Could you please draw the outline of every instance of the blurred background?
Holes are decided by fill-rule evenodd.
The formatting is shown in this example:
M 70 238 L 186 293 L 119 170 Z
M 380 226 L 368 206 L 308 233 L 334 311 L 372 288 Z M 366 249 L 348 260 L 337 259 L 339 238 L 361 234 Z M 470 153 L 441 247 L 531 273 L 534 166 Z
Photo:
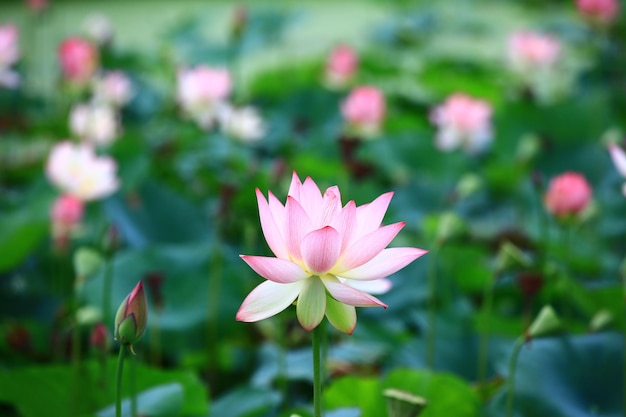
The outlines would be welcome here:
M 284 202 L 294 171 L 302 181 L 309 175 L 322 189 L 338 184 L 344 203 L 367 204 L 388 190 L 395 192 L 383 223 L 407 222 L 391 245 L 423 248 L 430 252 L 390 277 L 391 288 L 380 296 L 389 309 L 357 309 L 358 325 L 351 336 L 327 326 L 324 401 L 327 417 L 397 417 L 387 410 L 384 388 L 395 388 L 426 398 L 429 404 L 420 416 L 621 416 L 625 413 L 624 304 L 625 163 L 619 164 L 626 120 L 626 30 L 623 1 L 607 0 L 269 1 L 125 1 L 2 0 L 0 7 L 0 416 L 112 416 L 117 345 L 113 338 L 115 310 L 140 279 L 145 287 L 149 306 L 148 328 L 127 368 L 123 395 L 137 397 L 139 416 L 282 417 L 313 415 L 310 334 L 299 326 L 293 306 L 268 320 L 243 324 L 234 318 L 245 296 L 263 280 L 239 258 L 240 254 L 272 256 L 260 228 L 255 188 Z

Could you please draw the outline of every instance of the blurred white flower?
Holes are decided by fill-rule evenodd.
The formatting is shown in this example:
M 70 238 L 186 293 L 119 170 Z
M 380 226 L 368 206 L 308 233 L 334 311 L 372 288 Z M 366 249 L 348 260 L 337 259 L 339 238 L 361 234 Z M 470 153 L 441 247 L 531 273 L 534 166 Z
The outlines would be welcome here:
M 133 92 L 132 83 L 126 74 L 121 71 L 113 71 L 102 75 L 94 79 L 93 86 L 94 100 L 97 102 L 111 105 L 115 107 L 122 107 L 132 98 Z
M 443 151 L 450 151 L 462 146 L 469 153 L 477 153 L 483 150 L 492 140 L 491 116 L 492 112 L 491 106 L 485 101 L 473 98 L 463 93 L 455 93 L 447 98 L 444 103 L 433 110 L 430 116 L 431 122 L 439 127 L 436 138 L 436 146 Z
M 91 146 L 87 144 L 75 144 L 69 141 L 63 141 L 54 146 L 49 155 L 45 168 L 49 180 L 64 193 L 71 195 L 83 201 L 100 199 L 108 196 L 118 189 L 119 183 L 116 175 L 117 165 L 111 157 L 98 157 Z
M 107 105 L 100 103 L 76 104 L 72 109 L 70 115 L 70 131 L 77 137 L 85 141 L 98 146 L 105 146 L 111 144 L 117 137 L 119 133 L 119 125 L 117 115 L 114 109 Z
M 255 108 L 249 106 L 240 108 L 236 108 L 229 106 L 222 106 L 219 112 L 218 118 L 222 131 L 229 136 L 237 140 L 244 142 L 250 142 L 257 141 L 265 135 L 266 131 L 266 127 L 264 121 L 258 113 Z
M 93 41 L 99 45 L 104 45 L 110 43 L 113 37 L 114 33 L 113 27 L 109 18 L 101 13 L 93 13 L 84 20 L 82 28 L 84 33 Z
M 225 102 L 231 91 L 231 79 L 230 74 L 226 68 L 213 68 L 206 66 L 199 66 L 191 69 L 180 69 L 177 76 L 177 99 L 182 109 L 203 128 L 211 128 L 218 116 L 219 107 Z

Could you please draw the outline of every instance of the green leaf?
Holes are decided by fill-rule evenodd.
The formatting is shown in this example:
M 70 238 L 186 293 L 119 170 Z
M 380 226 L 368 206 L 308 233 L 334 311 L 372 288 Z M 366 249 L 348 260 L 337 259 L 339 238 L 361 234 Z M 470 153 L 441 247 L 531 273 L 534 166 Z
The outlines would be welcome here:
M 0 372 L 0 401 L 8 403 L 15 407 L 23 417 L 37 417 L 51 415 L 64 415 L 92 413 L 114 402 L 115 396 L 116 359 L 111 358 L 107 362 L 104 370 L 97 361 L 85 361 L 78 371 L 69 365 L 31 366 Z M 181 414 L 203 414 L 207 412 L 208 402 L 204 386 L 193 373 L 186 371 L 169 371 L 156 369 L 140 363 L 126 363 L 125 374 L 122 383 L 122 395 L 126 398 L 129 394 L 129 370 L 135 367 L 137 392 L 167 384 L 175 383 L 183 390 L 184 402 L 180 408 Z M 143 399 L 146 407 L 152 407 L 154 392 Z M 165 392 L 175 400 L 174 388 L 167 388 Z M 128 357 L 126 361 L 139 361 L 134 357 Z M 36 393 L 37 400 L 33 401 L 33 393 Z
M 180 415 L 184 402 L 184 390 L 180 383 L 171 383 L 162 385 L 143 391 L 137 395 L 137 411 L 139 415 L 144 415 L 152 417 L 175 417 Z M 98 417 L 115 417 L 115 405 L 112 405 L 96 413 Z M 131 400 L 127 398 L 122 401 L 122 417 L 131 417 Z
M 385 402 L 382 396 L 382 387 L 380 382 L 377 378 L 371 377 L 363 377 L 347 376 L 334 381 L 323 393 L 324 408 L 331 410 L 336 408 L 353 407 L 359 407 L 362 411 L 361 417 L 378 417 L 386 415 L 386 407 Z

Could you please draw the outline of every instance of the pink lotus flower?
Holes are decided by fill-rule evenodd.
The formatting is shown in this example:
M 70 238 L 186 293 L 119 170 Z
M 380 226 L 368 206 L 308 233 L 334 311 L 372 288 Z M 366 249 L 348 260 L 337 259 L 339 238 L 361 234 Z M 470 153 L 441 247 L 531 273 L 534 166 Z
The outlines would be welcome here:
M 617 16 L 619 12 L 619 4 L 618 0 L 577 0 L 576 3 L 577 8 L 580 14 L 588 20 L 602 24 L 607 24 L 612 22 Z
M 96 47 L 91 42 L 79 37 L 69 37 L 60 44 L 58 50 L 58 55 L 61 68 L 64 77 L 69 81 L 78 85 L 84 85 L 89 81 L 97 69 L 99 64 L 99 53 Z
M 284 207 L 270 191 L 268 201 L 260 190 L 256 190 L 262 230 L 269 246 L 277 258 L 241 255 L 242 259 L 256 272 L 267 280 L 258 286 L 246 297 L 237 314 L 237 321 L 255 322 L 272 316 L 285 309 L 297 299 L 296 311 L 299 322 L 307 331 L 315 328 L 325 316 L 340 331 L 351 334 L 356 326 L 356 307 L 386 306 L 383 302 L 368 293 L 380 293 L 389 290 L 391 283 L 385 278 L 424 254 L 425 250 L 414 248 L 385 248 L 404 226 L 404 222 L 384 226 L 380 225 L 392 196 L 391 192 L 382 195 L 369 204 L 357 207 L 353 200 L 342 207 L 339 189 L 335 186 L 328 188 L 323 195 L 312 179 L 307 177 L 303 184 L 294 172 L 286 203 Z
M 491 118 L 492 110 L 490 105 L 485 101 L 473 98 L 463 93 L 455 93 L 447 98 L 443 105 L 437 107 L 431 112 L 430 119 L 439 128 L 436 138 L 436 146 L 446 152 L 462 146 L 468 153 L 475 153 L 483 150 L 492 140 Z
M 65 240 L 72 232 L 78 228 L 82 220 L 84 212 L 84 202 L 80 199 L 70 194 L 64 194 L 57 198 L 52 206 L 50 214 L 52 222 L 52 232 L 55 239 Z
M 132 98 L 133 90 L 131 82 L 127 75 L 121 71 L 112 71 L 96 78 L 93 83 L 94 101 L 99 102 L 117 107 L 122 107 Z
M 510 64 L 513 69 L 521 72 L 547 68 L 551 67 L 557 62 L 560 57 L 561 51 L 561 45 L 560 41 L 551 36 L 528 31 L 519 31 L 510 36 L 508 42 L 508 56 Z
M 327 83 L 331 86 L 336 87 L 344 86 L 353 78 L 358 66 L 358 57 L 354 49 L 347 45 L 338 45 L 330 54 L 326 63 L 326 73 L 325 75 Z
M 111 144 L 118 136 L 119 125 L 117 115 L 113 108 L 104 104 L 89 103 L 91 104 L 78 104 L 73 107 L 70 114 L 70 129 L 74 135 L 85 141 L 98 146 L 105 146 Z
M 75 144 L 69 141 L 65 141 L 55 145 L 48 158 L 46 166 L 46 172 L 49 180 L 63 192 L 73 196 L 83 201 L 89 201 L 103 198 L 108 196 L 117 190 L 119 186 L 115 171 L 117 167 L 115 161 L 108 157 L 98 157 L 91 146 L 84 144 Z
M 361 86 L 352 90 L 351 92 L 341 105 L 341 112 L 349 127 L 355 130 L 356 133 L 366 137 L 374 135 L 379 131 L 385 115 L 386 107 L 385 99 L 382 93 L 378 88 L 371 86 Z
M 199 66 L 192 69 L 180 70 L 178 74 L 178 81 L 177 92 L 178 100 L 182 108 L 186 112 L 203 127 L 207 128 L 211 126 L 216 119 L 218 110 L 220 106 L 227 98 L 231 91 L 231 81 L 230 74 L 227 69 L 221 68 L 213 68 L 206 66 Z
M 610 155 L 614 165 L 619 173 L 626 178 L 626 153 L 620 147 L 615 144 L 610 144 L 609 149 Z M 626 197 L 626 182 L 621 190 Z
M 12 24 L 7 24 L 9 25 L 0 26 L 0 86 L 5 86 L 11 88 L 18 87 L 20 79 L 19 74 L 11 69 L 10 67 L 18 61 L 20 57 L 19 46 L 19 34 L 16 26 Z
M 572 215 L 576 215 L 583 211 L 588 205 L 592 196 L 592 189 L 585 177 L 580 174 L 573 172 L 568 172 L 556 177 L 551 180 L 548 189 L 544 198 L 546 209 L 556 217 L 561 218 Z

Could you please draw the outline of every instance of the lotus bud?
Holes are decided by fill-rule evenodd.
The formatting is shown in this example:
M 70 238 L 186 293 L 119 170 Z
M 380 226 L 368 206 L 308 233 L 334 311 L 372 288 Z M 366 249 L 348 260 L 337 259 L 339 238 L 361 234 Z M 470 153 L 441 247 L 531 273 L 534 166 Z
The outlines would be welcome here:
M 88 277 L 94 274 L 100 267 L 102 263 L 102 256 L 95 250 L 90 248 L 82 247 L 77 249 L 74 255 L 73 260 L 74 267 L 77 280 L 77 283 L 82 283 Z
M 591 321 L 589 325 L 589 332 L 596 332 L 604 329 L 608 327 L 614 321 L 614 317 L 612 313 L 606 309 L 602 309 L 593 316 Z
M 546 336 L 550 334 L 554 333 L 560 329 L 561 324 L 559 319 L 551 306 L 548 305 L 543 307 L 529 328 L 526 337 L 529 339 Z
M 500 247 L 495 262 L 495 267 L 497 272 L 502 272 L 514 266 L 520 266 L 526 268 L 530 267 L 532 264 L 532 259 L 518 247 L 509 241 L 505 241 Z
M 142 337 L 147 325 L 148 312 L 146 295 L 141 281 L 139 281 L 130 294 L 124 300 L 121 304 L 116 314 L 115 321 L 115 340 L 125 345 L 129 345 L 132 352 L 132 345 Z
M 110 347 L 110 338 L 108 330 L 103 323 L 99 322 L 100 323 L 95 324 L 91 331 L 90 336 L 90 344 L 96 351 L 101 352 L 107 352 Z
M 449 240 L 459 236 L 463 234 L 465 230 L 465 224 L 463 220 L 455 213 L 449 211 L 442 214 L 439 218 L 438 226 L 436 234 L 438 241 L 442 243 Z
M 385 390 L 383 393 L 387 401 L 388 417 L 417 417 L 425 408 L 427 404 L 427 400 L 423 398 L 398 389 L 391 388 Z

